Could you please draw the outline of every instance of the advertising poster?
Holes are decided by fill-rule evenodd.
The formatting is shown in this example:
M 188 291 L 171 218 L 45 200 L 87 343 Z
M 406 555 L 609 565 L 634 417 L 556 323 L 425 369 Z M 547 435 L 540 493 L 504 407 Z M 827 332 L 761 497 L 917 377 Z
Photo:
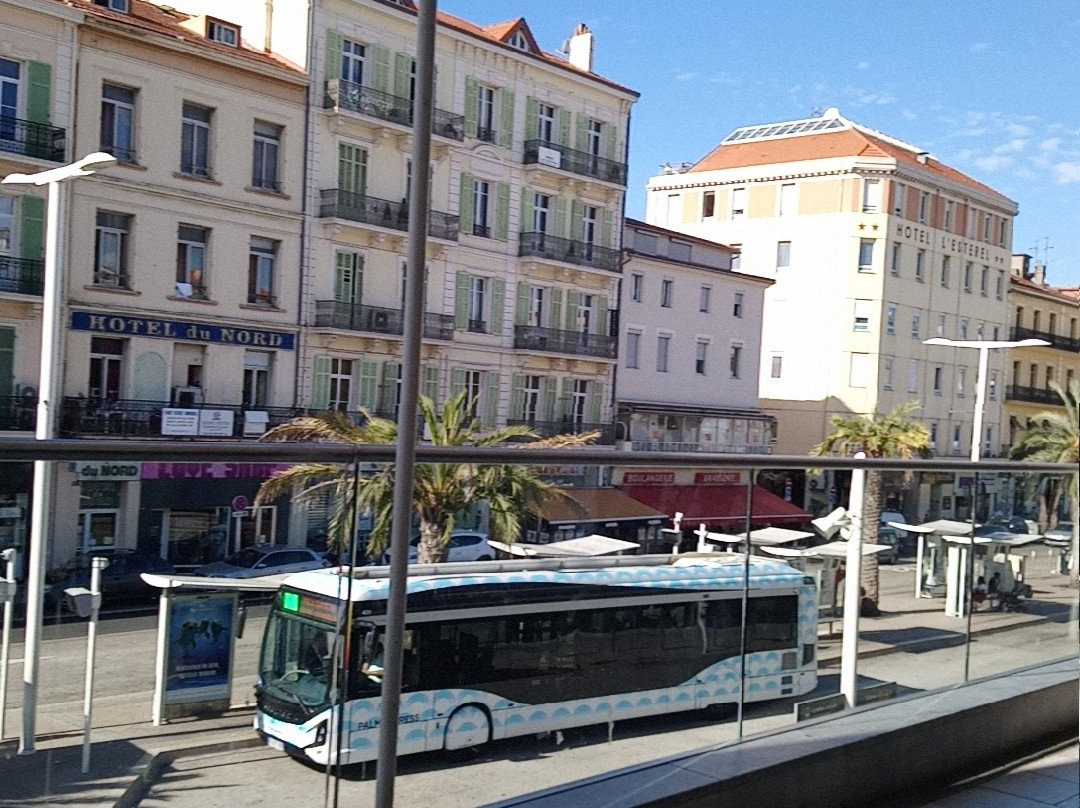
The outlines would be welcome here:
M 223 701 L 227 709 L 231 696 L 232 650 L 234 617 L 237 597 L 235 593 L 171 597 L 168 618 L 164 690 L 164 705 L 182 704 L 192 706 Z

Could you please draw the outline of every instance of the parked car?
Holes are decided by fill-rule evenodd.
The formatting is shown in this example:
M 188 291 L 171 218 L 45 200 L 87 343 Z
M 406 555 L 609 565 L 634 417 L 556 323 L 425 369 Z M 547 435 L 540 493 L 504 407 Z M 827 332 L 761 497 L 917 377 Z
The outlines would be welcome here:
M 977 537 L 992 538 L 1011 538 L 1017 534 L 1004 525 L 991 523 L 987 523 L 977 526 L 973 534 Z
M 1010 517 L 1004 517 L 994 520 L 994 524 L 1001 524 L 1008 528 L 1011 532 L 1022 534 L 1030 533 L 1028 521 L 1023 517 L 1019 515 L 1014 515 Z
M 323 555 L 306 548 L 282 546 L 252 546 L 239 551 L 223 560 L 204 565 L 193 571 L 195 575 L 210 577 L 239 578 L 249 578 L 267 575 L 291 573 L 319 569 L 331 565 Z
M 1043 543 L 1049 546 L 1062 547 L 1067 547 L 1071 546 L 1073 533 L 1073 523 L 1070 521 L 1060 521 L 1055 528 L 1046 531 L 1043 535 Z
M 488 534 L 477 531 L 461 530 L 452 532 L 450 539 L 447 560 L 451 562 L 484 561 L 494 559 L 495 553 L 488 541 Z M 410 563 L 415 563 L 417 559 L 420 537 L 418 533 L 410 540 L 409 559 Z M 389 563 L 389 555 L 384 553 L 383 560 L 384 565 Z
M 877 556 L 879 564 L 894 564 L 898 561 L 901 550 L 901 540 L 896 529 L 889 527 L 882 527 L 879 530 L 877 543 L 889 546 L 889 550 L 879 552 Z
M 900 539 L 905 539 L 907 536 L 907 531 L 897 528 L 892 527 L 887 523 L 894 522 L 908 525 L 908 521 L 902 513 L 895 511 L 882 511 L 880 518 L 881 527 L 893 530 Z
M 58 602 L 63 603 L 64 589 L 80 587 L 90 589 L 91 557 L 100 556 L 108 559 L 109 563 L 101 572 L 101 591 L 103 604 L 126 599 L 150 599 L 158 594 L 158 590 L 146 584 L 141 577 L 142 573 L 171 574 L 176 570 L 167 560 L 155 555 L 120 549 L 95 549 L 88 553 L 78 555 L 67 563 L 62 569 L 47 573 L 45 598 L 49 608 L 55 608 Z

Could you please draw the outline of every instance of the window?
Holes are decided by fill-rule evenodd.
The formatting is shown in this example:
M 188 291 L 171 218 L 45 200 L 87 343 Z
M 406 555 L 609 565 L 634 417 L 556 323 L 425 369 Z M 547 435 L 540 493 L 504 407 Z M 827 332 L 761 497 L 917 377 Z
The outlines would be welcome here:
M 976 331 L 976 339 L 980 341 L 984 339 L 985 329 L 985 325 L 983 322 L 979 322 Z
M 1054 379 L 1054 368 L 1051 366 L 1046 366 L 1045 371 L 1045 388 L 1049 389 L 1051 384 Z
M 933 391 L 935 395 L 940 395 L 942 390 L 943 367 L 939 366 L 935 366 L 933 370 Z
M 628 331 L 626 345 L 626 368 L 639 368 L 640 342 L 641 333 L 637 331 Z
M 506 42 L 511 47 L 521 51 L 528 51 L 529 47 L 527 39 L 520 29 L 513 32 Z
M 707 285 L 702 285 L 700 289 L 699 302 L 699 312 L 708 313 L 710 309 L 711 292 L 712 290 L 711 286 Z M 739 295 L 737 292 L 737 298 Z
M 660 303 L 661 307 L 670 308 L 673 304 L 673 287 L 674 281 L 669 279 L 665 279 L 661 281 L 661 286 Z
M 491 183 L 487 181 L 478 180 L 473 183 L 473 235 L 484 237 L 491 237 L 491 229 L 488 224 L 488 218 L 490 205 Z
M 955 224 L 955 202 L 951 200 L 946 200 L 945 205 L 943 225 L 943 229 L 948 232 L 952 232 Z
M 918 365 L 918 360 L 911 359 L 913 360 L 909 360 L 907 384 L 907 392 L 912 393 L 918 393 L 918 374 L 919 370 Z
M 1007 241 L 1008 223 L 1006 219 L 1003 218 L 999 220 L 999 233 L 998 244 L 1003 247 L 1006 246 Z
M 207 20 L 207 39 L 233 47 L 237 47 L 239 40 L 239 29 L 235 27 L 213 20 Z
M 659 242 L 656 235 L 635 230 L 633 237 L 633 249 L 639 252 L 650 254 L 657 254 Z
M 331 357 L 330 361 L 329 384 L 329 398 L 328 409 L 335 411 L 347 411 L 350 407 L 353 372 L 353 360 Z
M 994 341 L 998 341 L 1000 337 L 1000 328 L 996 324 L 993 328 L 992 333 L 993 334 L 992 338 Z
M 695 367 L 696 374 L 702 375 L 706 375 L 707 349 L 708 351 L 709 341 L 699 339 L 696 344 Z
M 892 206 L 894 214 L 902 217 L 904 214 L 904 206 L 906 191 L 905 187 L 902 183 L 892 182 Z
M 939 426 L 938 422 L 935 421 L 930 423 L 929 430 L 929 439 L 928 441 L 930 449 L 936 449 Z
M 893 357 L 885 357 L 883 360 L 883 389 L 887 390 L 891 390 L 893 386 L 893 373 L 894 361 Z
M 949 256 L 943 256 L 941 264 L 941 277 L 940 282 L 942 287 L 946 288 L 949 286 L 950 266 L 951 260 Z
M 525 375 L 522 381 L 522 401 L 521 418 L 531 425 L 540 418 L 541 412 L 542 378 L 537 375 Z
M 366 49 L 364 45 L 344 38 L 342 43 L 340 76 L 342 80 L 358 86 L 363 84 Z
M 920 339 L 921 314 L 917 313 L 913 313 L 911 321 L 911 335 L 912 339 Z
M 956 391 L 958 397 L 964 397 L 966 392 L 966 374 L 967 368 L 962 366 L 957 368 L 956 375 Z
M 880 213 L 881 189 L 880 179 L 866 179 L 863 181 L 862 196 L 862 210 L 866 213 Z
M 545 305 L 545 288 L 537 286 L 531 286 L 529 290 L 527 302 L 527 325 L 535 327 L 540 327 L 544 325 Z
M 89 398 L 93 400 L 115 400 L 121 398 L 121 389 L 125 348 L 125 340 L 101 337 L 91 337 L 91 348 L 88 387 Z
M 586 140 L 587 154 L 594 156 L 599 156 L 601 152 L 602 128 L 602 122 L 595 120 L 589 120 L 587 125 Z
M 15 247 L 15 197 L 0 194 L 0 256 L 5 256 L 11 254 Z
M 198 299 L 205 299 L 206 295 L 205 261 L 206 255 L 206 245 L 209 231 L 205 228 L 180 224 L 178 230 L 176 269 L 176 295 L 180 297 L 192 297 Z
M 119 12 L 126 13 L 128 12 L 128 0 L 93 0 L 95 5 Z
M 865 353 L 852 353 L 850 358 L 849 379 L 849 386 L 853 388 L 867 388 L 869 372 L 869 355 Z
M 915 278 L 919 283 L 924 282 L 925 250 L 919 249 L 916 255 Z
M 952 447 L 954 452 L 959 452 L 962 444 L 962 434 L 961 423 L 954 424 L 952 439 Z
M 476 370 L 464 370 L 464 387 L 466 394 L 466 408 L 469 418 L 475 418 L 479 417 L 481 410 L 481 401 L 483 397 L 483 372 Z
M 129 88 L 105 83 L 102 90 L 100 137 L 100 150 L 111 154 L 123 162 L 135 162 L 134 135 L 134 117 L 135 91 Z
M 733 188 L 731 194 L 731 219 L 744 217 L 746 213 L 746 188 Z
M 581 239 L 584 244 L 589 245 L 595 244 L 597 235 L 599 215 L 599 208 L 595 206 L 585 205 L 582 208 Z
M 789 216 L 797 213 L 795 201 L 796 187 L 796 183 L 783 183 L 780 187 L 778 207 L 778 216 Z
M 782 378 L 782 360 L 783 358 L 781 354 L 773 354 L 770 359 L 770 377 L 776 379 Z
M 495 89 L 489 86 L 477 85 L 477 140 L 493 143 L 497 140 L 493 126 L 495 103 Z
M 100 547 L 111 547 L 115 546 L 120 514 L 122 483 L 107 481 L 83 481 L 79 483 L 80 489 L 80 501 L 78 517 L 78 535 L 81 549 L 84 551 Z
M 632 273 L 630 281 L 630 298 L 632 302 L 642 302 L 643 298 L 643 275 L 639 273 Z
M 209 157 L 211 109 L 184 102 L 182 109 L 181 160 L 180 167 L 181 173 L 192 176 L 206 178 L 210 176 Z
M 467 300 L 468 306 L 468 331 L 478 333 L 487 333 L 487 324 L 485 320 L 485 308 L 487 293 L 487 278 L 469 275 L 468 282 Z
M 93 284 L 102 286 L 115 288 L 130 289 L 129 264 L 129 239 L 132 217 L 128 215 L 103 211 L 98 211 L 96 215 L 96 237 L 94 275 Z
M 668 372 L 668 363 L 670 343 L 670 335 L 659 335 L 657 342 L 657 355 L 656 368 L 658 372 Z
M 546 234 L 548 229 L 549 214 L 551 207 L 551 197 L 544 194 L 534 193 L 533 210 L 533 216 L 532 229 L 534 233 L 542 234 Z
M 896 325 L 897 305 L 889 305 L 886 310 L 886 334 L 896 334 Z
M 870 272 L 873 268 L 874 248 L 876 239 L 860 239 L 859 250 L 858 268 L 860 272 Z
M 890 274 L 893 276 L 899 276 L 900 272 L 901 248 L 901 243 L 893 242 L 890 258 Z
M 282 128 L 277 125 L 256 121 L 254 125 L 253 144 L 253 163 L 252 186 L 259 189 L 275 191 L 279 190 L 278 173 L 279 150 Z
M 938 314 L 936 319 L 937 323 L 936 328 L 936 336 L 941 337 L 945 337 L 946 325 L 946 314 Z
M 715 217 L 715 191 L 707 191 L 703 193 L 702 206 L 702 219 Z
M 275 307 L 277 302 L 275 294 L 274 275 L 277 251 L 277 242 L 262 237 L 252 237 L 250 243 L 248 290 L 248 303 L 262 306 Z
M 739 345 L 732 345 L 729 356 L 729 368 L 731 378 L 740 378 L 741 366 L 741 357 L 743 348 Z
M 995 298 L 1001 301 L 1003 293 L 1004 279 L 1005 275 L 1004 270 L 999 270 L 995 282 Z
M 996 396 L 998 379 L 998 371 L 992 370 L 990 373 L 988 383 L 988 396 L 990 400 L 996 400 Z
M 969 261 L 965 263 L 963 274 L 963 290 L 969 294 L 971 291 L 973 263 Z
M 537 130 L 536 135 L 539 140 L 544 142 L 549 143 L 554 141 L 554 131 L 556 111 L 554 107 L 550 105 L 539 103 L 537 107 Z
M 871 329 L 869 327 L 872 301 L 865 299 L 858 299 L 854 301 L 854 317 L 853 330 L 857 332 L 867 332 Z
M 930 194 L 925 191 L 920 191 L 919 198 L 918 222 L 922 224 L 926 224 L 928 220 L 930 203 Z
M 980 275 L 980 295 L 984 297 L 988 295 L 989 287 L 989 266 L 983 266 Z
M 668 245 L 668 256 L 671 260 L 688 262 L 691 260 L 692 248 L 692 244 L 671 239 Z
M 961 319 L 960 324 L 960 339 L 965 341 L 968 337 L 968 329 L 969 321 L 966 319 Z
M 991 238 L 991 217 L 988 213 L 984 215 L 983 223 L 982 241 L 989 242 Z
M 243 388 L 242 393 L 244 406 L 257 408 L 266 406 L 268 401 L 269 378 L 273 355 L 271 352 L 246 350 L 244 358 Z
M 736 292 L 734 295 L 733 316 L 740 318 L 743 316 L 744 294 L 740 292 Z
M 777 255 L 776 264 L 777 268 L 784 268 L 790 266 L 791 252 L 791 241 L 782 241 L 777 243 Z

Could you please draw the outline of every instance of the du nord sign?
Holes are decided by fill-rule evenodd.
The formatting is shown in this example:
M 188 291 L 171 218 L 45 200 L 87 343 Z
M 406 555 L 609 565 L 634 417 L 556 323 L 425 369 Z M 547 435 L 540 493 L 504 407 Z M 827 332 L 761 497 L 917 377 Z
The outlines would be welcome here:
M 294 350 L 294 334 L 283 332 L 182 321 L 78 311 L 72 311 L 71 316 L 71 329 L 123 336 L 135 336 L 212 343 L 290 350 Z

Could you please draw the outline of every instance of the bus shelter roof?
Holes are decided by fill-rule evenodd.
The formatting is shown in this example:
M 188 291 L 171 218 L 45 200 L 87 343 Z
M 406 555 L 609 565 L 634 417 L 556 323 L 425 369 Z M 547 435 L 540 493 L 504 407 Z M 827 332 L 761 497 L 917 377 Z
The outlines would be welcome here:
M 817 535 L 811 532 L 774 527 L 766 527 L 753 530 L 749 534 L 751 543 L 764 547 L 774 545 L 781 545 L 813 537 Z M 743 542 L 746 538 L 746 532 L 735 534 L 728 534 L 708 533 L 706 538 L 711 541 L 730 543 Z
M 489 540 L 489 544 L 496 549 L 511 556 L 522 557 L 598 556 L 614 554 L 639 547 L 638 543 L 616 539 L 598 534 L 542 544 L 513 543 L 513 544 Z
M 186 575 L 169 575 L 144 573 L 140 576 L 148 585 L 162 589 L 209 589 L 248 592 L 275 592 L 288 576 L 287 574 L 269 575 L 250 578 L 233 578 Z

